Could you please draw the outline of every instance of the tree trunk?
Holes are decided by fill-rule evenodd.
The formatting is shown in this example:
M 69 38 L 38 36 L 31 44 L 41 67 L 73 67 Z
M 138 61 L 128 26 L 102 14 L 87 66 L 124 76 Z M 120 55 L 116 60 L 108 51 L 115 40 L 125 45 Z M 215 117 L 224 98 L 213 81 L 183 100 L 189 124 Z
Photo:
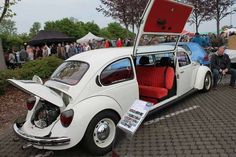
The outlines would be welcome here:
M 132 27 L 132 31 L 134 34 L 135 25 L 133 22 Z
M 217 27 L 217 36 L 219 36 L 220 32 L 220 20 L 218 19 L 216 19 Z
M 126 29 L 126 38 L 128 38 L 129 25 L 125 25 Z
M 196 33 L 200 33 L 198 31 L 199 26 L 196 21 L 195 25 L 196 29 Z
M 2 41 L 0 38 L 0 70 L 2 70 L 6 69 L 6 65 L 3 51 L 2 45 Z

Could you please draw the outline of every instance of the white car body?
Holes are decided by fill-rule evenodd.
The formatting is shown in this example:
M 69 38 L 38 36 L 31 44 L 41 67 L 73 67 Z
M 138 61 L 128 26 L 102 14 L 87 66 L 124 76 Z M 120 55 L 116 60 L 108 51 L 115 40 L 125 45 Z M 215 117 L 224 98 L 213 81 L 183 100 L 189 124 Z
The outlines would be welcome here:
M 153 105 L 152 110 L 158 109 L 175 100 L 182 97 L 193 90 L 210 90 L 211 84 L 211 73 L 209 68 L 208 68 L 190 60 L 188 65 L 180 67 L 177 53 L 181 52 L 184 54 L 190 59 L 187 52 L 183 48 L 168 45 L 148 46 L 139 47 L 138 44 L 142 34 L 167 34 L 176 35 L 181 34 L 183 28 L 187 20 L 192 8 L 182 4 L 179 6 L 189 9 L 188 14 L 183 22 L 183 26 L 179 28 L 180 32 L 156 32 L 152 33 L 144 31 L 145 23 L 150 11 L 155 4 L 156 3 L 171 3 L 171 5 L 178 5 L 176 2 L 159 0 L 150 1 L 143 18 L 143 23 L 140 28 L 135 47 L 123 48 L 114 48 L 94 50 L 76 55 L 68 59 L 66 62 L 71 62 L 78 61 L 87 63 L 89 67 L 79 82 L 74 85 L 69 85 L 56 80 L 52 79 L 42 84 L 31 81 L 9 80 L 10 83 L 30 94 L 35 96 L 36 100 L 33 109 L 28 111 L 28 112 L 25 122 L 21 124 L 14 124 L 14 131 L 21 137 L 32 144 L 35 147 L 42 149 L 59 150 L 71 148 L 79 143 L 85 136 L 88 130 L 95 117 L 105 111 L 111 112 L 121 118 L 135 100 L 140 98 L 139 86 L 136 73 L 136 64 L 134 61 L 134 57 L 146 55 L 165 54 L 167 49 L 172 49 L 167 52 L 173 55 L 174 75 L 176 83 L 175 94 Z M 60 114 L 71 109 L 73 110 L 73 119 L 68 127 L 63 126 L 59 115 L 48 127 L 40 128 L 31 122 L 37 109 L 38 104 L 40 100 L 45 100 L 53 106 L 60 108 Z M 101 82 L 101 74 L 107 66 L 115 62 L 124 58 L 129 59 L 132 69 L 130 69 L 134 74 L 132 79 L 118 82 L 110 85 L 103 85 Z M 114 137 L 115 131 L 112 120 L 107 120 L 111 123 L 109 130 L 112 136 L 103 136 L 102 140 L 98 142 L 97 147 L 102 150 L 111 146 Z M 104 130 L 104 127 L 109 127 L 109 125 L 103 125 L 99 122 L 97 126 Z M 93 139 L 95 144 L 98 135 L 94 135 Z M 99 129 L 94 128 L 97 133 L 101 133 Z M 104 154 L 108 151 L 106 150 L 99 154 Z M 103 140 L 104 137 L 108 139 Z M 99 153 L 99 151 L 94 153 Z
M 225 53 L 228 54 L 231 61 L 231 63 L 236 63 L 236 50 L 231 49 L 227 49 L 226 48 Z

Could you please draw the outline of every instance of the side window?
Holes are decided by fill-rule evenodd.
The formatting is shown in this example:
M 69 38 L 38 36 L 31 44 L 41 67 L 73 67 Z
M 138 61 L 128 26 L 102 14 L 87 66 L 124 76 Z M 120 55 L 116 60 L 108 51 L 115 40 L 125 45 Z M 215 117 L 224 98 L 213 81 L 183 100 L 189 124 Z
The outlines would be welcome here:
M 126 58 L 127 59 L 123 59 L 116 61 L 113 63 L 107 66 L 102 72 L 100 76 L 100 80 L 102 84 L 106 86 L 121 82 L 133 79 L 134 78 L 134 74 L 130 59 Z
M 189 58 L 187 54 L 184 52 L 177 52 L 177 58 L 179 63 L 179 67 L 182 67 L 190 64 L 191 63 Z

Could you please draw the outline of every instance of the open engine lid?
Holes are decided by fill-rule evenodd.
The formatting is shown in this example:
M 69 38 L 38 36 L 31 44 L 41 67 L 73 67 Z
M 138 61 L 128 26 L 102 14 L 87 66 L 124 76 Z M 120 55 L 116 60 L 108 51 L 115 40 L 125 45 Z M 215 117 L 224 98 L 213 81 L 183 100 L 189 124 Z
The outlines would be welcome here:
M 177 46 L 177 44 L 180 36 L 191 13 L 193 9 L 193 7 L 185 4 L 170 0 L 149 0 L 149 1 L 141 19 L 140 23 L 140 27 L 136 38 L 133 54 L 135 55 L 138 53 L 144 53 L 138 51 L 138 47 L 142 41 L 140 40 L 144 40 L 145 36 L 143 35 L 148 35 L 161 36 L 168 35 L 172 38 L 174 36 L 178 38 L 175 41 Z M 161 37 L 158 39 L 162 39 L 165 37 Z M 161 44 L 163 40 L 159 42 Z
M 63 107 L 64 105 L 64 103 L 61 97 L 54 91 L 44 85 L 38 83 L 31 80 L 20 80 L 8 79 L 8 82 L 12 84 L 14 86 L 26 93 L 37 96 L 59 107 Z

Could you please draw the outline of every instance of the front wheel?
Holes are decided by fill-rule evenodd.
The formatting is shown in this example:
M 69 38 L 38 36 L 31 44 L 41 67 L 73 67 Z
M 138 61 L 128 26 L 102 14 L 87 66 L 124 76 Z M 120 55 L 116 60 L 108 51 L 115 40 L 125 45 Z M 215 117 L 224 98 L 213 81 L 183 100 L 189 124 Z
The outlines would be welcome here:
M 113 142 L 114 142 L 116 131 L 116 125 L 118 122 L 120 118 L 119 117 L 115 112 L 109 111 L 103 111 L 99 113 L 91 120 L 91 121 L 87 129 L 83 141 L 84 139 L 84 145 L 88 152 L 94 155 L 104 155 L 110 151 L 111 151 Z
M 206 92 L 210 91 L 212 84 L 212 77 L 210 72 L 207 72 L 205 76 L 204 83 L 202 91 L 205 92 Z

